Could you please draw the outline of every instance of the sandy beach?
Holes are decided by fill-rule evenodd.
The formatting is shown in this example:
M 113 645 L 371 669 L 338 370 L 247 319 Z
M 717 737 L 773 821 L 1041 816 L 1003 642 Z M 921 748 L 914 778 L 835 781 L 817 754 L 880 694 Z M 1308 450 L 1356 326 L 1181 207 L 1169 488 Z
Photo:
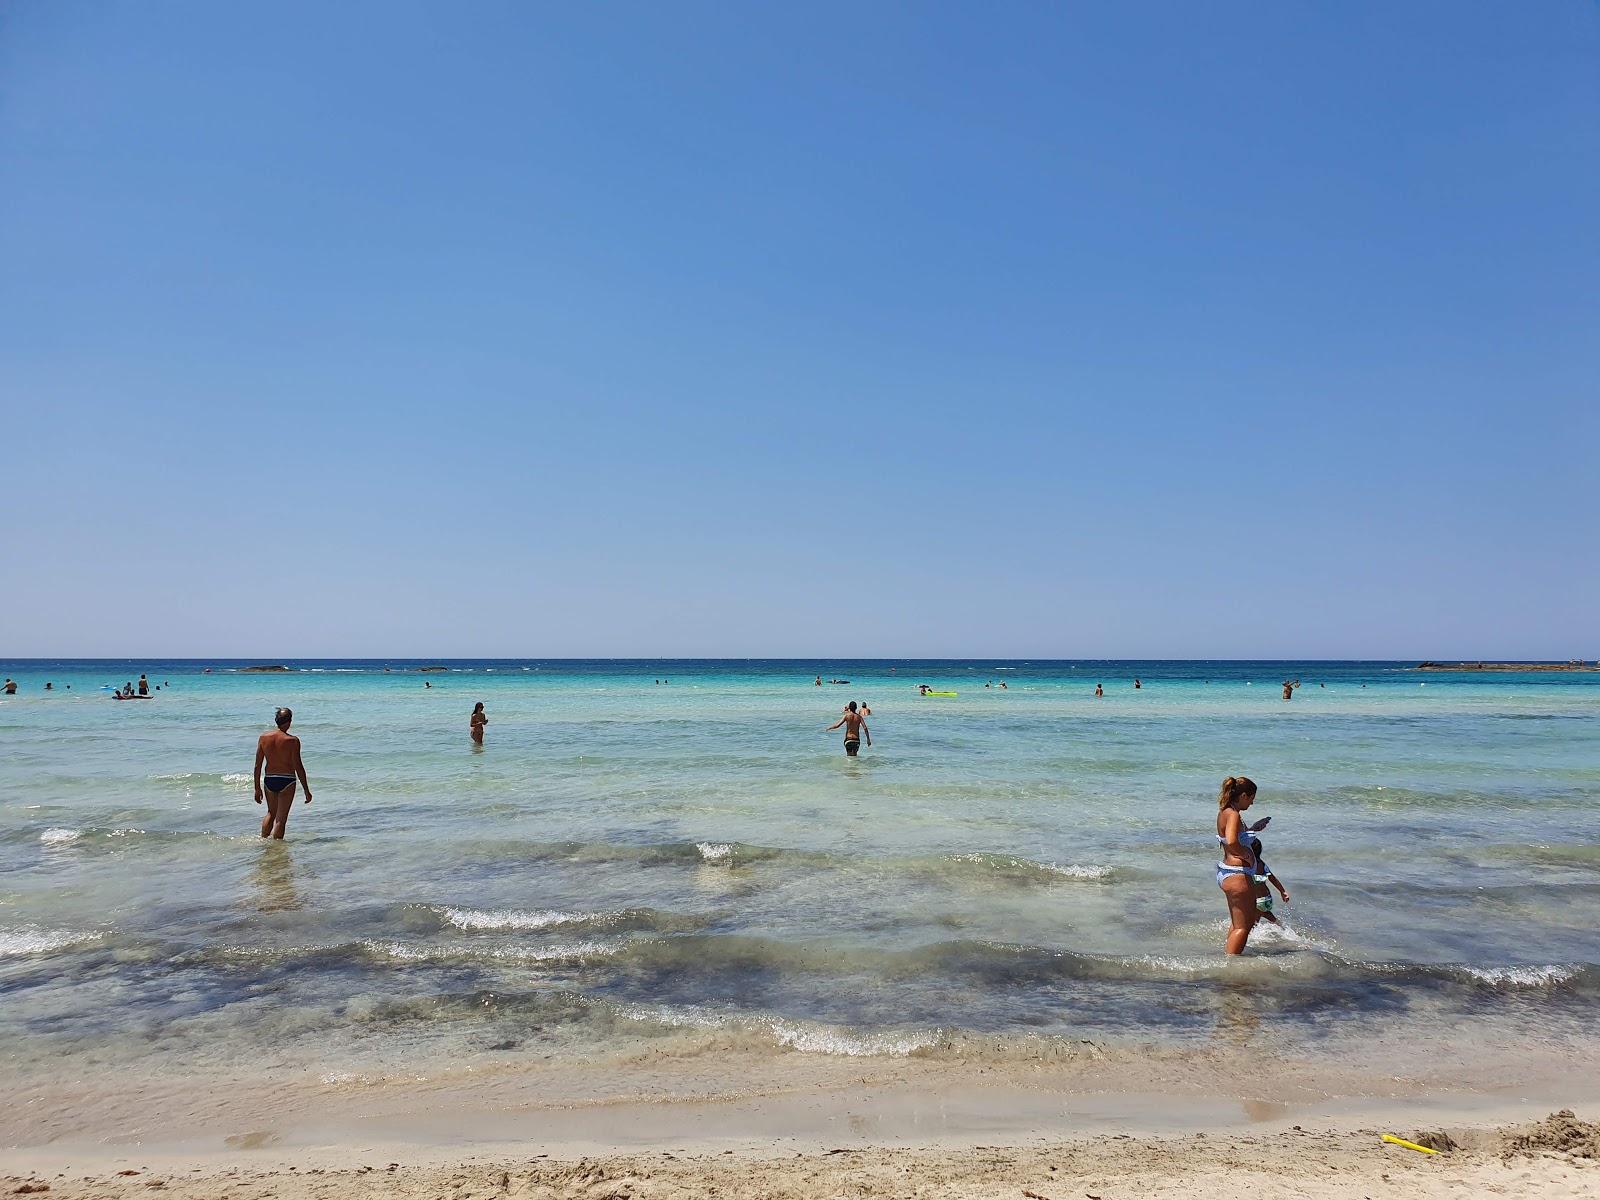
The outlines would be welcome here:
M 579 1197 L 609 1200 L 698 1196 L 761 1197 L 776 1200 L 871 1196 L 1117 1200 L 1145 1196 L 1194 1197 L 1282 1196 L 1350 1200 L 1381 1195 L 1424 1197 L 1495 1195 L 1578 1197 L 1600 1196 L 1600 1127 L 1563 1110 L 1536 1121 L 1505 1125 L 1400 1127 L 1403 1138 L 1440 1149 L 1432 1155 L 1382 1141 L 1383 1126 L 1346 1122 L 1252 1131 L 1155 1137 L 1119 1134 L 958 1145 L 935 1142 L 909 1145 L 796 1143 L 789 1138 L 680 1140 L 647 1150 L 537 1141 L 454 1156 L 413 1145 L 375 1144 L 290 1154 L 267 1133 L 238 1136 L 223 1151 L 204 1154 L 147 1151 L 142 1147 L 106 1147 L 62 1161 L 58 1151 L 4 1154 L 6 1192 L 66 1197 L 148 1196 L 153 1190 L 179 1196 L 290 1200 L 329 1197 Z M 598 1114 L 593 1135 L 603 1140 L 608 1127 Z
M 1557 1112 L 1600 1113 L 1592 1065 L 1546 1062 L 1498 1089 L 1447 1069 L 1430 1080 L 1383 1075 L 1383 1063 L 1340 1076 L 1317 1062 L 1264 1061 L 1246 1078 L 1230 1077 L 1237 1047 L 1201 1054 L 1134 1058 L 1090 1049 L 1076 1060 L 1029 1064 L 727 1054 L 710 1061 L 655 1058 L 535 1070 L 464 1067 L 445 1075 L 407 1080 L 291 1079 L 103 1076 L 35 1085 L 14 1077 L 0 1131 L 0 1174 L 10 1195 L 129 1196 L 163 1193 L 254 1200 L 323 1197 L 832 1197 L 886 1195 L 957 1197 L 1346 1197 L 1510 1194 L 1559 1197 L 1600 1195 L 1600 1126 Z M 1442 1150 L 1429 1156 L 1381 1141 L 1385 1132 Z

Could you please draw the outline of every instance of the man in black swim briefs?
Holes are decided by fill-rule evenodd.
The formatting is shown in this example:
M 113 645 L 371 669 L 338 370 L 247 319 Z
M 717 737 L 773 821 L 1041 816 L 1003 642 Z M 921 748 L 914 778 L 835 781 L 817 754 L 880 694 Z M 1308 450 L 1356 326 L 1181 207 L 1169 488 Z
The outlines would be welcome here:
M 255 802 L 266 804 L 268 811 L 260 830 L 262 838 L 283 839 L 289 810 L 292 805 L 297 780 L 305 790 L 305 804 L 311 803 L 312 797 L 302 760 L 299 739 L 288 732 L 294 716 L 289 708 L 278 708 L 275 714 L 276 729 L 260 736 L 254 767 Z
M 857 702 L 851 701 L 847 706 L 841 720 L 827 730 L 831 731 L 846 726 L 844 745 L 847 756 L 854 757 L 858 755 L 862 736 L 866 735 L 866 745 L 871 746 L 870 733 L 862 717 L 857 710 Z

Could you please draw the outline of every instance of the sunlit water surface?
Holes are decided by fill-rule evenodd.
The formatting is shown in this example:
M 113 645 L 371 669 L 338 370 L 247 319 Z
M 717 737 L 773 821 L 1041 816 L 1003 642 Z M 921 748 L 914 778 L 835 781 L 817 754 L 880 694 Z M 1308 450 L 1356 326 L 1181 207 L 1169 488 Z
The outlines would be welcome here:
M 237 674 L 232 663 L 0 663 L 22 688 L 0 703 L 0 1049 L 13 1069 L 273 1067 L 382 1074 L 488 1055 L 542 1060 L 672 1043 L 682 1053 L 798 1049 L 837 1054 L 1048 1052 L 1081 1039 L 1173 1046 L 1208 1038 L 1243 985 L 1271 1043 L 1337 1048 L 1383 1032 L 1473 1020 L 1582 1036 L 1600 1012 L 1600 676 L 1418 674 L 1401 664 L 471 662 L 424 674 L 412 663 L 296 663 L 292 675 Z M 1214 880 L 1216 791 L 1230 772 L 1257 780 L 1269 859 L 1294 899 L 1241 963 L 1221 959 L 1225 906 Z M 254 744 L 278 704 L 293 706 L 316 799 L 294 808 L 287 843 L 262 842 L 250 781 Z M 873 746 L 851 761 L 828 726 L 850 698 L 870 704 Z M 115 703 L 103 689 L 146 671 L 162 688 L 152 701 Z M 481 699 L 491 719 L 484 748 L 468 742 L 468 712 Z M 1280 700 L 1284 678 L 1303 680 L 1291 703 Z M 922 699 L 918 682 L 959 695 Z

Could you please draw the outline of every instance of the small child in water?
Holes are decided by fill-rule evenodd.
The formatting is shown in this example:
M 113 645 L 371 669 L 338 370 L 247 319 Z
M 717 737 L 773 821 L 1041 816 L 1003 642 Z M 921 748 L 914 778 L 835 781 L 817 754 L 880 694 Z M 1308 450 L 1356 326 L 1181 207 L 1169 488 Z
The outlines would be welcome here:
M 1259 835 L 1255 833 L 1247 833 L 1246 838 L 1256 858 L 1253 890 L 1257 907 L 1261 917 L 1276 924 L 1280 923 L 1273 910 L 1273 902 L 1268 884 L 1276 887 L 1284 903 L 1289 902 L 1289 895 L 1285 887 L 1271 870 L 1264 858 L 1264 852 Z

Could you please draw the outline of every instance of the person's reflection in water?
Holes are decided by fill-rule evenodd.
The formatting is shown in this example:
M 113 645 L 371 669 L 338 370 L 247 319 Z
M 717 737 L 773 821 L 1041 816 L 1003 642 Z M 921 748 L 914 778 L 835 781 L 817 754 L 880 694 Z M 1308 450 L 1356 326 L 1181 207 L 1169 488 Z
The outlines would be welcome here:
M 297 890 L 293 863 L 289 847 L 282 842 L 272 841 L 261 847 L 261 854 L 249 877 L 255 892 L 254 901 L 257 912 L 267 912 L 297 910 L 303 907 L 303 901 Z
M 1220 983 L 1217 994 L 1217 1018 L 1215 1037 L 1241 1047 L 1250 1045 L 1259 1031 L 1262 1019 L 1260 997 L 1255 993 L 1253 985 L 1243 981 L 1225 980 Z

